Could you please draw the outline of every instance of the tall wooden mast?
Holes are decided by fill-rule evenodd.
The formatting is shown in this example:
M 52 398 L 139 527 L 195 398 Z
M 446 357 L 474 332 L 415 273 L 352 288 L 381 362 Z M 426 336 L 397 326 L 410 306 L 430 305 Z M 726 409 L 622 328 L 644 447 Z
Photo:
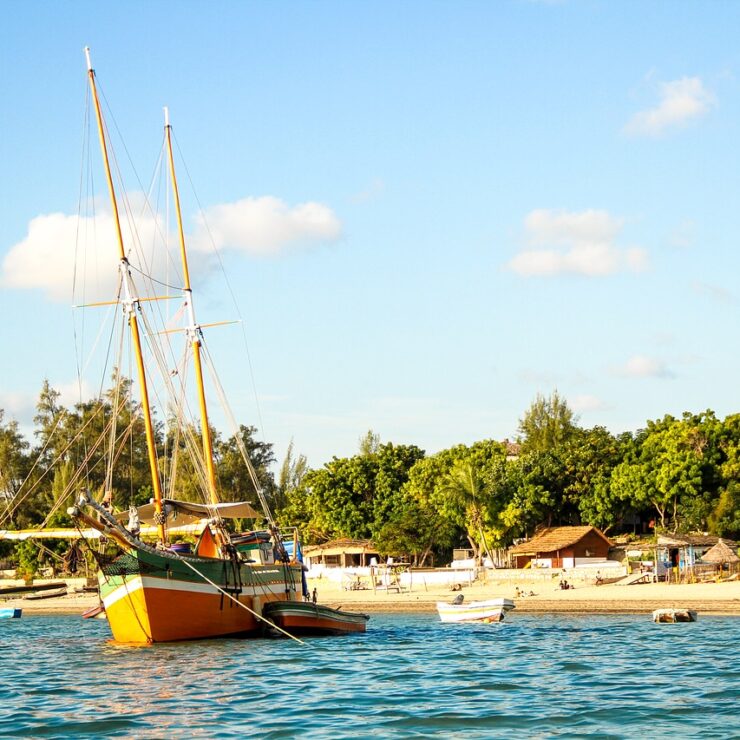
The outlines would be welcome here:
M 201 428 L 203 452 L 207 470 L 209 497 L 212 504 L 218 504 L 218 499 L 213 454 L 212 442 L 208 418 L 201 359 L 202 331 L 195 318 L 182 219 L 180 200 L 175 170 L 168 108 L 165 107 L 165 132 L 173 193 L 176 210 L 182 267 L 183 271 L 185 301 L 188 313 L 188 323 L 187 332 L 191 344 L 196 377 L 201 419 Z
M 133 295 L 133 282 L 131 277 L 129 263 L 125 252 L 115 189 L 111 173 L 103 121 L 95 81 L 95 74 L 91 63 L 89 47 L 85 47 L 89 81 L 96 114 L 101 152 L 103 158 L 117 239 L 119 255 L 119 269 L 121 273 L 124 293 L 123 308 L 131 331 L 132 341 L 135 353 L 145 427 L 148 457 L 153 488 L 156 517 L 160 540 L 166 542 L 165 519 L 163 513 L 162 492 L 157 460 L 154 430 L 151 415 L 146 377 L 137 318 L 137 312 L 140 308 L 139 299 Z

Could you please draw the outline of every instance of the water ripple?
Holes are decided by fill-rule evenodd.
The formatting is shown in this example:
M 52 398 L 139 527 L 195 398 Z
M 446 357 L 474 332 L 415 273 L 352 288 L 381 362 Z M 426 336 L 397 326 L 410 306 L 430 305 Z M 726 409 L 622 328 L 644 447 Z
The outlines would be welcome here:
M 441 625 L 433 615 L 375 615 L 364 635 L 307 640 L 305 648 L 286 640 L 218 640 L 146 647 L 119 646 L 111 642 L 106 623 L 74 617 L 25 617 L 0 624 L 0 735 L 34 737 L 232 738 L 251 734 L 266 738 L 467 738 L 505 737 L 513 733 L 532 738 L 612 738 L 727 737 L 727 728 L 735 726 L 740 689 L 739 649 L 740 619 L 731 617 L 703 618 L 689 625 L 654 625 L 647 616 L 516 616 L 499 625 Z

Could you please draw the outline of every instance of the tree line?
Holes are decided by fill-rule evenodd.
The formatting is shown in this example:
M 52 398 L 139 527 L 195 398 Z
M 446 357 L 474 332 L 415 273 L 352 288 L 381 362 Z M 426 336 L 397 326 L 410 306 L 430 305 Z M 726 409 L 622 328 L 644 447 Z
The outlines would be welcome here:
M 557 393 L 537 397 L 521 418 L 516 443 L 487 440 L 452 447 L 430 455 L 416 445 L 384 442 L 371 431 L 360 441 L 358 453 L 311 469 L 304 455 L 295 454 L 292 444 L 275 475 L 276 460 L 271 443 L 258 441 L 255 427 L 241 426 L 238 433 L 248 451 L 261 486 L 280 523 L 298 527 L 306 544 L 337 538 L 371 539 L 382 554 L 410 556 L 417 565 L 448 558 L 453 547 L 466 546 L 479 557 L 489 548 L 502 547 L 531 534 L 540 526 L 590 524 L 609 534 L 663 531 L 705 531 L 724 537 L 740 536 L 740 413 L 720 420 L 712 411 L 648 421 L 643 429 L 615 435 L 603 427 L 583 428 L 565 400 Z M 143 422 L 131 394 L 130 382 L 119 379 L 103 397 L 65 408 L 59 404 L 59 394 L 45 382 L 38 400 L 33 442 L 27 441 L 0 409 L 0 529 L 66 524 L 66 507 L 82 488 L 109 498 L 118 510 L 148 501 L 151 495 Z M 200 471 L 185 452 L 200 443 L 199 431 L 160 421 L 156 425 L 157 445 L 165 489 L 173 498 L 199 500 Z M 225 439 L 213 429 L 215 465 L 222 500 L 255 500 L 255 490 L 241 459 L 236 435 Z
M 308 470 L 299 483 L 288 491 L 282 516 L 300 527 L 315 542 L 337 537 L 370 538 L 382 553 L 411 555 L 417 564 L 426 563 L 431 555 L 448 556 L 452 547 L 467 546 L 479 557 L 488 548 L 508 546 L 518 538 L 530 536 L 541 526 L 589 524 L 609 534 L 702 531 L 725 537 L 740 536 L 740 414 L 718 419 L 712 411 L 648 421 L 644 429 L 615 435 L 601 426 L 583 428 L 565 401 L 556 391 L 548 397 L 538 396 L 520 420 L 518 444 L 488 440 L 457 446 L 429 455 L 414 445 L 382 444 L 371 432 L 362 442 L 360 452 L 351 458 L 335 458 L 320 468 Z
M 66 408 L 59 403 L 60 394 L 45 381 L 38 400 L 33 442 L 23 439 L 16 421 L 6 421 L 4 412 L 0 409 L 0 528 L 22 529 L 40 526 L 70 526 L 66 509 L 84 489 L 101 501 L 108 501 L 117 511 L 147 503 L 153 496 L 143 417 L 131 395 L 131 380 L 115 377 L 112 387 L 100 397 Z M 204 466 L 197 463 L 202 438 L 199 429 L 187 424 L 165 423 L 161 420 L 155 422 L 156 447 L 164 496 L 189 501 L 203 501 Z M 223 501 L 254 500 L 254 486 L 242 459 L 237 434 L 224 439 L 217 430 L 211 429 L 219 491 Z M 279 505 L 280 497 L 271 467 L 276 462 L 272 445 L 258 440 L 255 428 L 241 425 L 238 432 L 254 467 L 261 487 L 273 505 Z

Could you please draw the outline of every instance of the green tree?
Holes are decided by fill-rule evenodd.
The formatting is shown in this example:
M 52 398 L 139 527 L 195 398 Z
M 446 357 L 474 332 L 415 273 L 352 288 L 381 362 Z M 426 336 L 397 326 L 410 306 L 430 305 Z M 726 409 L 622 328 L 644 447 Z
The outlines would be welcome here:
M 631 444 L 632 438 L 630 434 L 615 436 L 603 427 L 598 426 L 587 430 L 579 429 L 558 452 L 563 463 L 565 479 L 563 504 L 569 524 L 586 523 L 597 527 L 606 532 L 620 525 L 627 514 L 632 512 L 632 508 L 613 495 L 610 486 L 611 475 L 614 468 L 623 460 L 627 446 Z
M 290 493 L 281 520 L 285 524 L 291 523 L 300 526 L 312 541 L 323 541 L 337 537 L 372 538 L 402 506 L 403 498 L 402 489 L 408 478 L 408 472 L 424 453 L 414 446 L 394 445 L 389 443 L 380 446 L 376 453 L 360 454 L 350 458 L 335 458 L 321 469 L 309 471 L 295 490 Z
M 269 505 L 273 508 L 275 503 L 276 486 L 271 467 L 276 461 L 272 444 L 260 441 L 256 438 L 258 431 L 256 427 L 240 425 L 238 435 L 242 444 L 240 445 L 236 434 L 222 443 L 219 439 L 214 442 L 217 474 L 220 485 L 222 499 L 226 501 L 255 501 L 256 489 L 242 455 L 241 446 L 245 448 L 260 487 Z
M 709 530 L 714 534 L 726 537 L 740 537 L 740 413 L 726 417 L 722 424 L 719 434 L 719 448 L 721 452 L 721 461 L 719 465 L 719 477 L 718 496 L 713 504 L 712 510 L 708 517 Z
M 387 521 L 374 531 L 373 542 L 382 555 L 403 556 L 410 556 L 413 565 L 419 567 L 425 566 L 435 550 L 440 547 L 444 549 L 451 547 L 456 527 L 439 516 L 433 507 L 423 504 L 405 489 L 398 499 Z
M 13 420 L 4 422 L 4 411 L 0 408 L 0 525 L 6 518 L 10 520 L 15 512 L 13 503 L 30 471 L 31 464 L 27 453 L 28 445 L 20 433 L 17 422 Z
M 488 548 L 484 531 L 484 523 L 487 493 L 485 490 L 482 475 L 477 465 L 470 460 L 459 460 L 453 467 L 441 483 L 439 491 L 450 499 L 464 514 L 459 524 L 464 527 L 470 544 L 474 551 L 476 560 L 480 562 L 483 554 L 487 554 Z
M 624 461 L 614 468 L 611 480 L 612 490 L 622 501 L 636 507 L 647 505 L 653 507 L 659 519 L 661 529 L 675 531 L 704 529 L 712 509 L 712 502 L 717 498 L 719 453 L 718 438 L 719 424 L 712 411 L 697 415 L 686 413 L 680 421 L 668 415 L 658 422 L 649 422 L 646 430 L 637 435 L 635 446 L 628 453 Z
M 539 393 L 519 423 L 520 441 L 523 453 L 530 452 L 545 452 L 553 450 L 569 440 L 575 434 L 577 427 L 577 418 L 564 399 L 555 390 L 548 398 Z
M 501 515 L 502 520 L 511 536 L 519 536 L 532 531 L 543 522 L 547 526 L 560 523 L 563 509 L 564 491 L 566 479 L 564 466 L 560 457 L 552 452 L 544 451 L 533 451 L 520 457 L 512 464 L 511 478 L 513 479 L 512 494 L 507 505 Z
M 379 434 L 374 433 L 371 428 L 359 441 L 359 454 L 364 455 L 370 455 L 377 454 L 380 448 L 381 442 Z
M 500 516 L 506 504 L 508 485 L 502 485 L 505 479 L 506 449 L 501 443 L 491 440 L 483 440 L 469 447 L 461 445 L 445 452 L 444 458 L 448 467 L 435 484 L 434 499 L 442 514 L 452 520 L 462 531 L 478 559 L 488 550 L 489 546 L 499 542 L 503 532 Z
M 308 461 L 305 455 L 301 454 L 296 457 L 294 455 L 294 444 L 292 438 L 280 469 L 276 486 L 275 505 L 276 510 L 279 514 L 286 506 L 291 493 L 298 488 L 309 469 Z
M 439 557 L 446 556 L 464 532 L 456 522 L 458 514 L 445 505 L 443 497 L 437 490 L 454 463 L 456 456 L 452 450 L 445 450 L 432 456 L 419 459 L 409 471 L 408 479 L 403 488 L 403 497 L 385 527 L 375 536 L 382 541 L 391 540 L 395 533 L 394 528 L 404 538 L 405 548 L 396 543 L 395 548 L 389 546 L 383 551 L 391 554 L 400 554 L 402 550 L 415 556 L 417 564 L 424 564 L 431 555 Z
M 33 417 L 36 428 L 34 433 L 38 441 L 38 455 L 41 461 L 47 464 L 50 462 L 50 454 L 47 447 L 53 433 L 66 411 L 59 403 L 60 393 L 51 387 L 49 381 L 45 378 L 36 406 L 37 414 Z

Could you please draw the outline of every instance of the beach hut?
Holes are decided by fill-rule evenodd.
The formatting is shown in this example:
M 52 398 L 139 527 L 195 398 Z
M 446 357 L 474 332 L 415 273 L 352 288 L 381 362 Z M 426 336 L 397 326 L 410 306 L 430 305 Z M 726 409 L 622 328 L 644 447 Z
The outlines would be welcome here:
M 308 546 L 303 548 L 304 559 L 309 567 L 317 565 L 342 568 L 363 567 L 378 563 L 380 559 L 379 553 L 370 540 L 337 539 L 320 545 Z
M 740 563 L 740 557 L 724 540 L 720 538 L 716 545 L 715 545 L 703 555 L 701 559 L 705 562 L 710 562 L 719 564 L 736 563 Z
M 734 550 L 724 541 L 721 538 L 715 545 L 702 556 L 702 562 L 714 564 L 718 570 L 724 570 L 735 573 L 740 570 L 740 558 Z
M 658 557 L 664 564 L 667 569 L 666 576 L 668 581 L 692 580 L 703 575 L 707 572 L 706 559 L 706 554 L 719 544 L 720 538 L 704 534 L 684 534 L 673 533 L 658 535 Z M 736 546 L 734 542 L 725 540 L 724 544 L 730 548 Z
M 548 528 L 537 534 L 531 539 L 516 545 L 510 549 L 509 553 L 513 560 L 515 568 L 534 567 L 571 568 L 580 565 L 596 564 L 606 561 L 609 550 L 612 546 L 611 542 L 598 528 L 591 526 L 565 526 Z

